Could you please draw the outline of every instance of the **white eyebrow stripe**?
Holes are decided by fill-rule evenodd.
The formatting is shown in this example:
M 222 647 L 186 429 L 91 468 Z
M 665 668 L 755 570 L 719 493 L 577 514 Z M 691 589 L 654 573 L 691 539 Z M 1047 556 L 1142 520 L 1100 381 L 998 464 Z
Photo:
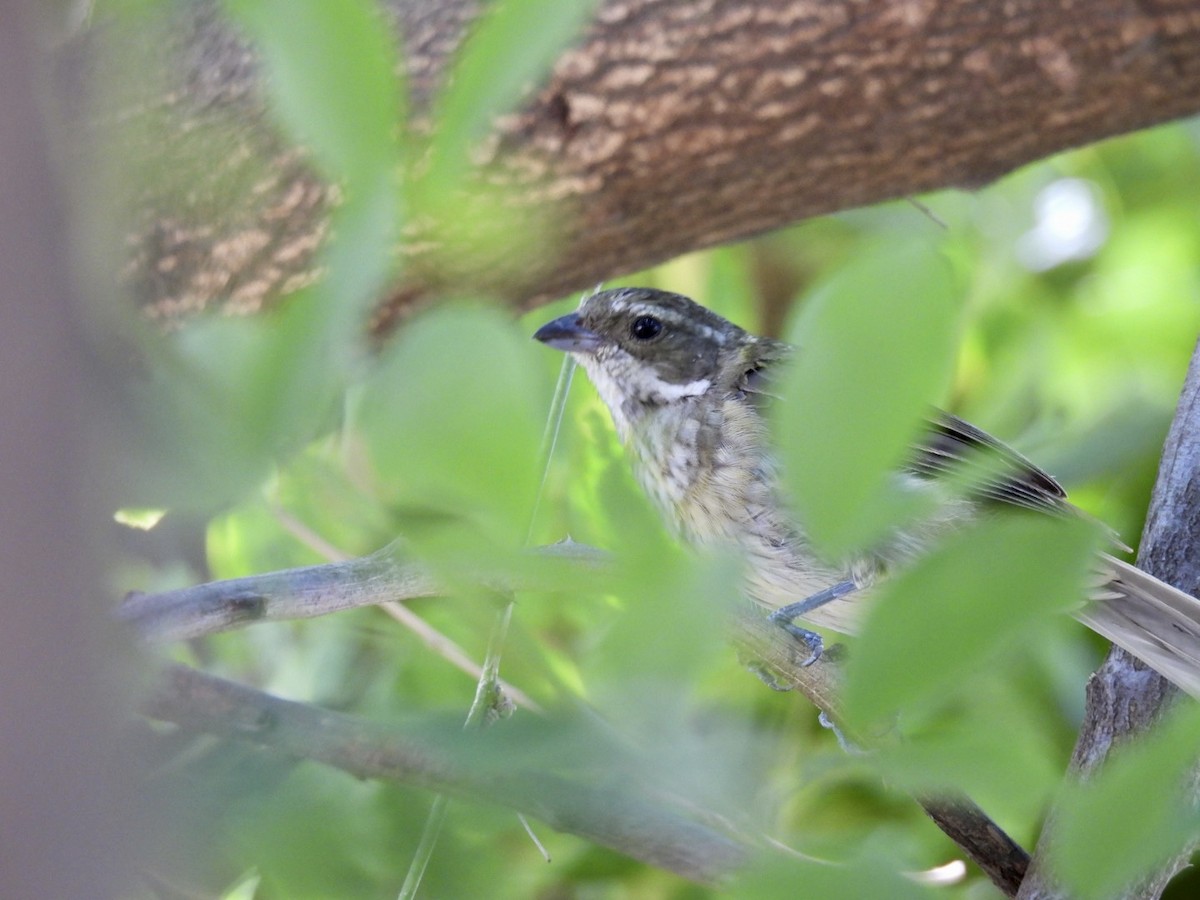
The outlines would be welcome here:
M 619 313 L 628 311 L 638 315 L 642 314 L 662 318 L 662 310 L 652 305 L 641 303 L 630 304 L 623 300 L 615 300 L 611 305 L 612 309 Z M 708 325 L 699 323 L 690 323 L 690 327 L 702 336 L 712 340 L 720 345 L 724 345 L 728 339 L 728 334 L 721 330 L 716 329 Z

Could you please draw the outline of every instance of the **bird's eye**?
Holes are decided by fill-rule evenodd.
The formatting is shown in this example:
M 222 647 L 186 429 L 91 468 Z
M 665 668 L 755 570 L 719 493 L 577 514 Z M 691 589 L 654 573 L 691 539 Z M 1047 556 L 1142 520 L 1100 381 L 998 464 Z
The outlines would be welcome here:
M 635 339 L 641 341 L 647 341 L 651 340 L 661 333 L 663 327 L 662 323 L 658 318 L 648 315 L 643 315 L 635 319 L 630 325 L 630 335 Z

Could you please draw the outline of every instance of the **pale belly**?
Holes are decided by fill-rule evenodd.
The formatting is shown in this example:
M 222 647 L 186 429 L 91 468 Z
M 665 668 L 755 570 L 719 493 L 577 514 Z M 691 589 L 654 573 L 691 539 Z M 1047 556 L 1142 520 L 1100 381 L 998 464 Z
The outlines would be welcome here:
M 807 613 L 803 622 L 843 633 L 858 632 L 874 571 L 829 566 L 818 559 L 793 521 L 780 509 L 773 471 L 746 463 L 753 449 L 728 444 L 715 450 L 709 466 L 682 479 L 680 464 L 670 465 L 683 455 L 676 444 L 673 455 L 660 447 L 653 447 L 652 461 L 668 460 L 668 465 L 652 467 L 644 457 L 635 467 L 642 485 L 680 537 L 691 545 L 734 547 L 745 561 L 745 594 L 766 608 L 774 609 L 804 600 L 850 578 L 864 588 Z
M 755 420 L 725 432 L 726 439 L 706 455 L 686 446 L 695 433 L 688 423 L 675 432 L 675 440 L 664 440 L 670 429 L 656 431 L 659 441 L 634 441 L 635 471 L 644 488 L 682 539 L 696 546 L 734 546 L 745 561 L 745 594 L 769 610 L 800 602 L 847 580 L 856 585 L 856 590 L 806 613 L 802 622 L 846 634 L 858 632 L 872 601 L 872 588 L 879 579 L 923 554 L 941 535 L 973 517 L 973 504 L 959 501 L 941 505 L 928 517 L 910 524 L 874 549 L 843 564 L 831 563 L 814 552 L 801 527 L 781 501 L 776 472 L 768 457 L 756 448 L 762 439 L 761 423 Z M 906 476 L 904 487 L 927 490 L 926 484 Z M 700 458 L 702 466 L 688 462 Z

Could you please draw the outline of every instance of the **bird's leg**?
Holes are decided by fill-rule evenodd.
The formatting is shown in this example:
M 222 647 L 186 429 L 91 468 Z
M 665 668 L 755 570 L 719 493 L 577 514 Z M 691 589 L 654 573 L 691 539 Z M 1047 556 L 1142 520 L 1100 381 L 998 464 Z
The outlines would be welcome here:
M 858 587 L 854 582 L 847 580 L 838 583 L 803 600 L 778 608 L 770 614 L 769 619 L 781 627 L 795 638 L 805 644 L 811 655 L 800 665 L 807 666 L 819 659 L 823 651 L 823 641 L 820 635 L 795 624 L 793 620 L 802 616 L 832 601 L 855 591 Z

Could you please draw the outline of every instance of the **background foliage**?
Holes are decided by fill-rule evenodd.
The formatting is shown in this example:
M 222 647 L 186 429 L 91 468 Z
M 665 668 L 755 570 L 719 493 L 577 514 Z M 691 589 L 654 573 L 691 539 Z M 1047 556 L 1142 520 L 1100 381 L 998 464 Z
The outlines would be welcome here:
M 961 584 L 961 596 L 943 597 L 928 649 L 915 659 L 889 627 L 863 638 L 859 691 L 866 713 L 901 706 L 907 743 L 869 759 L 844 754 L 802 700 L 763 689 L 721 639 L 719 609 L 737 590 L 732 560 L 691 558 L 671 543 L 633 484 L 605 411 L 583 378 L 573 383 L 562 433 L 547 467 L 538 451 L 561 358 L 528 339 L 539 324 L 574 307 L 576 296 L 516 318 L 482 297 L 446 298 L 375 353 L 359 340 L 366 310 L 398 263 L 389 249 L 405 221 L 435 221 L 452 243 L 461 219 L 503 216 L 498 198 L 464 198 L 466 146 L 578 25 L 584 6 L 511 2 L 470 40 L 429 132 L 406 131 L 404 93 L 383 27 L 370 3 L 302 4 L 230 0 L 229 12 L 263 48 L 280 126 L 308 143 L 316 166 L 345 187 L 322 281 L 258 320 L 204 320 L 167 337 L 126 322 L 153 374 L 130 389 L 130 412 L 111 435 L 128 461 L 113 490 L 122 508 L 167 510 L 153 530 L 125 536 L 130 549 L 112 576 L 120 589 L 154 590 L 368 553 L 399 535 L 456 589 L 408 608 L 480 662 L 498 603 L 460 573 L 509 560 L 523 547 L 571 538 L 617 552 L 622 571 L 609 593 L 583 582 L 568 590 L 519 596 L 501 675 L 564 723 L 598 713 L 621 751 L 514 740 L 510 765 L 600 771 L 613 760 L 802 853 L 763 860 L 736 886 L 737 897 L 791 896 L 799 876 L 820 896 L 992 895 L 977 872 L 954 886 L 928 889 L 902 877 L 958 857 L 902 789 L 961 785 L 1023 844 L 1031 846 L 1062 777 L 1082 709 L 1082 687 L 1104 644 L 1062 615 L 1009 619 L 1005 600 L 1046 576 L 1044 564 L 978 602 L 1002 626 L 986 631 L 956 613 L 989 587 L 979 554 L 1026 556 L 1032 540 L 1051 566 L 1086 552 L 1088 539 L 1009 527 L 963 537 L 939 583 Z M 1013 443 L 1062 480 L 1077 503 L 1135 544 L 1171 412 L 1200 324 L 1200 123 L 1185 122 L 1093 146 L 1029 167 L 979 192 L 942 194 L 845 213 L 686 258 L 611 283 L 655 286 L 690 295 L 750 329 L 798 338 L 810 360 L 778 425 L 796 447 L 815 432 L 824 462 L 791 452 L 793 478 L 824 464 L 814 497 L 796 493 L 829 527 L 830 547 L 859 544 L 902 511 L 868 495 L 847 501 L 846 485 L 871 487 L 924 402 L 937 402 Z M 413 853 L 432 797 L 233 745 L 159 734 L 151 783 L 168 823 L 151 867 L 163 882 L 229 897 L 394 897 Z M 386 720 L 465 716 L 474 679 L 379 609 L 263 627 L 172 648 L 175 657 L 285 696 Z M 718 894 L 532 824 L 554 858 L 548 866 L 511 813 L 455 801 L 425 880 L 425 897 L 695 897 Z M 1089 793 L 1063 865 L 1098 894 L 1129 875 L 1117 853 L 1095 846 L 1084 824 L 1144 821 L 1125 803 L 1155 805 L 1194 747 L 1195 722 L 1183 721 L 1153 749 L 1155 765 L 1128 765 L 1113 799 Z M 1134 860 L 1180 841 L 1194 823 L 1179 809 L 1121 845 Z M 1068 606 L 1079 565 L 1057 565 L 1070 576 L 1053 602 Z M 888 693 L 871 701 L 872 667 L 886 673 Z M 540 26 L 539 53 L 522 49 Z

